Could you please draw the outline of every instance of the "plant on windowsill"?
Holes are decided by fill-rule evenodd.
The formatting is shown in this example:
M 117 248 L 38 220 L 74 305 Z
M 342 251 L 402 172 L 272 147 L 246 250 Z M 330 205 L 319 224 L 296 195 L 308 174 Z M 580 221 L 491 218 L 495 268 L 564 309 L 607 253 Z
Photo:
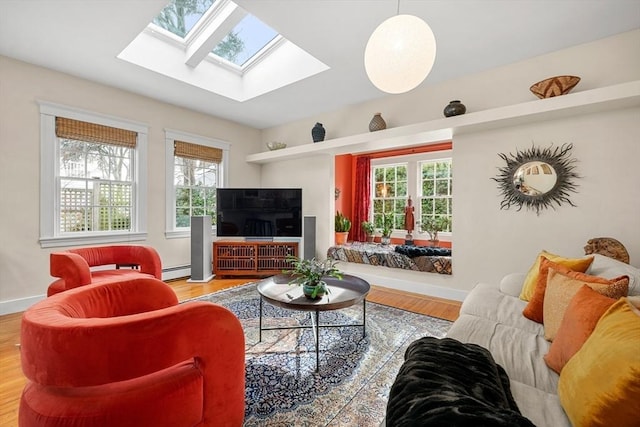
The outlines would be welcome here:
M 293 277 L 289 282 L 290 285 L 298 285 L 302 286 L 304 295 L 308 298 L 313 299 L 321 298 L 323 295 L 331 293 L 324 278 L 331 277 L 342 279 L 343 275 L 336 267 L 338 261 L 330 259 L 321 262 L 315 259 L 302 259 L 295 256 L 288 256 L 287 260 L 293 268 L 286 270 L 282 273 L 289 274 Z
M 389 244 L 391 239 L 391 235 L 393 228 L 393 214 L 389 213 L 384 214 L 383 221 L 383 226 L 381 230 L 382 237 L 381 238 L 381 244 L 385 245 Z
M 361 223 L 361 227 L 366 236 L 367 242 L 371 243 L 374 239 L 375 228 L 373 223 L 368 221 L 364 221 Z
M 439 216 L 437 217 L 430 217 L 426 219 L 426 220 L 419 224 L 421 231 L 428 233 L 430 238 L 431 246 L 438 246 L 439 241 L 438 238 L 438 234 L 440 231 L 444 231 L 448 229 L 451 224 L 451 218 L 444 216 Z
M 335 241 L 336 245 L 342 245 L 346 243 L 348 238 L 348 234 L 351 227 L 351 221 L 345 216 L 338 211 L 335 216 Z

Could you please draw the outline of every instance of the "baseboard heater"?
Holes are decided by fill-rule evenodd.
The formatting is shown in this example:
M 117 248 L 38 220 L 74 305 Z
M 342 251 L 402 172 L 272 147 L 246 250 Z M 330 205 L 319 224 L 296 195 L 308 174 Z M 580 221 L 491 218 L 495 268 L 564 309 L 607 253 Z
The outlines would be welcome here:
M 184 266 L 179 266 L 164 268 L 162 270 L 162 280 L 170 280 L 183 278 L 191 276 L 191 265 L 182 265 Z

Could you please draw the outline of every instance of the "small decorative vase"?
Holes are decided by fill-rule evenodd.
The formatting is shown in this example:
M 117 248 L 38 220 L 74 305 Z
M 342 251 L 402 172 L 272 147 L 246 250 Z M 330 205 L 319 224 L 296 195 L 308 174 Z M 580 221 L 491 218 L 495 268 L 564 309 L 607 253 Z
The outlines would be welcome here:
M 391 240 L 390 236 L 382 236 L 381 239 L 381 244 L 383 245 L 387 245 L 389 244 Z
M 464 104 L 463 104 L 458 100 L 452 100 L 444 109 L 444 116 L 446 117 L 450 117 L 463 114 L 466 112 L 466 108 Z
M 381 118 L 381 113 L 375 113 L 369 124 L 369 131 L 372 132 L 386 129 L 386 123 L 382 117 Z
M 317 142 L 323 141 L 325 137 L 326 132 L 322 124 L 318 122 L 315 125 L 312 129 L 311 133 L 312 137 L 314 143 Z
M 313 284 L 303 284 L 303 293 L 307 298 L 312 299 L 319 299 L 327 293 L 326 287 L 322 285 Z M 312 295 L 316 292 L 315 296 Z
M 366 239 L 367 243 L 373 243 L 374 241 L 375 236 L 372 234 L 368 235 L 367 234 Z
M 431 247 L 438 247 L 439 245 L 439 240 L 437 239 L 432 239 L 434 240 L 429 240 L 430 246 Z

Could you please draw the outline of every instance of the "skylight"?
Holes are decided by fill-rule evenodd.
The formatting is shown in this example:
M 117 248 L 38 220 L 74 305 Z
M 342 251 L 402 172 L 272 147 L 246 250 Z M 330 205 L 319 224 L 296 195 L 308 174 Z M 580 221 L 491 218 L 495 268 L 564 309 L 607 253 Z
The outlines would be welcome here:
M 169 77 L 217 94 L 242 102 L 325 71 L 328 67 L 230 0 L 170 0 L 169 4 L 152 21 L 117 57 L 121 59 Z
M 216 55 L 226 59 L 235 64 L 242 67 L 250 59 L 259 52 L 277 36 L 277 32 L 252 15 L 247 15 L 238 23 L 212 51 Z
M 182 38 L 186 36 L 196 24 L 210 8 L 215 0 L 172 0 L 160 13 L 158 16 L 153 19 L 152 23 Z

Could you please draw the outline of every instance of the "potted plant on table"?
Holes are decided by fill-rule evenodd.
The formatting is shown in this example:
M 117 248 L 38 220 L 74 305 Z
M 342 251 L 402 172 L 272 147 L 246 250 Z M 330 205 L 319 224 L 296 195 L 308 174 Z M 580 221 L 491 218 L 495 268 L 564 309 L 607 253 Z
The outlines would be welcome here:
M 338 211 L 335 216 L 335 241 L 336 245 L 341 245 L 346 243 L 348 238 L 348 234 L 350 230 L 351 226 L 351 221 L 345 216 Z
M 338 261 L 330 259 L 323 261 L 319 261 L 315 259 L 303 259 L 293 256 L 288 256 L 287 261 L 291 264 L 292 268 L 288 270 L 284 270 L 283 273 L 292 275 L 292 280 L 288 283 L 291 285 L 301 285 L 305 296 L 311 299 L 317 299 L 330 292 L 324 278 L 331 277 L 342 279 L 342 274 L 336 267 Z
M 420 226 L 422 232 L 427 232 L 430 238 L 431 246 L 438 246 L 439 241 L 438 238 L 438 232 L 442 231 L 447 230 L 451 223 L 451 218 L 446 216 L 438 216 L 436 217 L 430 217 L 423 221 Z
M 361 227 L 366 236 L 367 242 L 371 243 L 374 239 L 375 227 L 373 223 L 368 221 L 364 221 L 361 223 Z

